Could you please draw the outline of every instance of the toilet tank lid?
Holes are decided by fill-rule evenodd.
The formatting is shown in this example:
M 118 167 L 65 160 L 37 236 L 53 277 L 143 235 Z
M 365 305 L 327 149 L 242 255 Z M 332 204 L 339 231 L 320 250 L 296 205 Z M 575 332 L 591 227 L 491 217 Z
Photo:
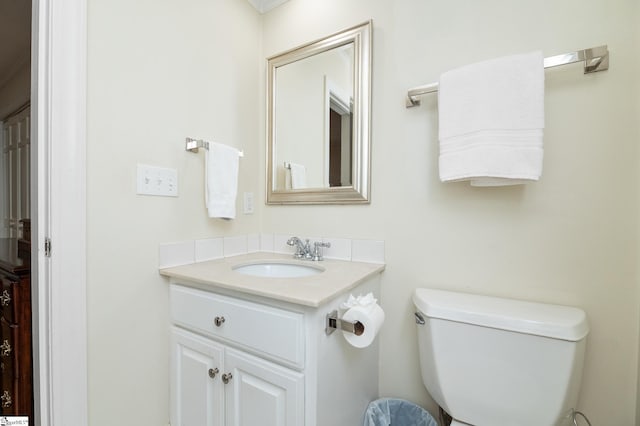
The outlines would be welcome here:
M 588 335 L 589 329 L 585 312 L 579 308 L 509 299 L 432 289 L 420 288 L 414 291 L 413 301 L 417 309 L 430 318 L 436 318 L 546 337 L 571 341 L 579 341 Z

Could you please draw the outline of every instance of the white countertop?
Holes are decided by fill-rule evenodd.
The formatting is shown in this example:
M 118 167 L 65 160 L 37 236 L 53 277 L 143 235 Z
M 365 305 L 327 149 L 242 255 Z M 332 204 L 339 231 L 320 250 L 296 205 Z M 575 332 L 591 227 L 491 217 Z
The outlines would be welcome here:
M 289 254 L 258 252 L 185 265 L 160 269 L 160 274 L 184 284 L 195 283 L 201 288 L 221 288 L 307 306 L 318 307 L 334 297 L 347 292 L 374 274 L 382 272 L 385 268 L 385 264 L 378 264 L 327 259 L 320 261 L 296 260 Z M 311 276 L 292 278 L 268 278 L 245 275 L 232 270 L 235 266 L 255 262 L 265 262 L 270 260 L 282 263 L 301 264 L 324 268 L 323 272 Z

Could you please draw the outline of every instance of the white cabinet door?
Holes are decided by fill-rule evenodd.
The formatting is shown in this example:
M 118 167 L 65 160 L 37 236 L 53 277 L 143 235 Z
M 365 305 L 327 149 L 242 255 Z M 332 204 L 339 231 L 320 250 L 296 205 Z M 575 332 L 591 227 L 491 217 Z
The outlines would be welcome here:
M 212 341 L 174 327 L 172 331 L 171 382 L 171 426 L 224 426 L 224 390 L 221 377 L 223 370 L 223 359 L 224 347 Z
M 226 426 L 299 426 L 304 424 L 304 375 L 242 352 L 227 348 L 225 356 L 225 373 L 231 373 L 232 377 L 226 386 Z

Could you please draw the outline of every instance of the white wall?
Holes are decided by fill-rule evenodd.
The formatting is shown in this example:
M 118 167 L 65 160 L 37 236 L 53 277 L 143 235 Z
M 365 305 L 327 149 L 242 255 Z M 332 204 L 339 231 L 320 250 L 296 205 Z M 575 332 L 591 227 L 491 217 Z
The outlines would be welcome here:
M 587 9 L 581 1 L 512 2 L 503 0 L 438 2 L 419 0 L 388 1 L 382 0 L 293 0 L 264 16 L 264 57 L 372 18 L 374 26 L 372 148 L 372 204 L 367 206 L 265 206 L 261 228 L 280 233 L 385 239 L 387 268 L 383 275 L 382 302 L 388 318 L 381 334 L 381 394 L 408 398 L 436 410 L 420 381 L 411 296 L 416 287 L 429 286 L 579 306 L 587 311 L 591 326 L 579 408 L 588 414 L 593 424 L 626 425 L 635 423 L 638 340 L 637 226 L 638 222 L 638 77 L 640 70 L 636 55 L 640 44 L 634 34 L 638 21 L 637 3 L 630 0 L 592 1 Z M 610 71 L 584 77 L 579 64 L 546 71 L 545 166 L 541 182 L 510 188 L 472 188 L 463 183 L 440 184 L 437 173 L 437 97 L 425 97 L 420 108 L 405 110 L 404 97 L 409 87 L 437 81 L 441 72 L 460 65 L 499 56 L 541 49 L 546 56 L 608 43 L 611 53 Z
M 258 217 L 239 214 L 235 221 L 207 219 L 204 204 L 203 174 L 204 154 L 185 153 L 184 142 L 186 136 L 210 139 L 237 147 L 246 153 L 240 164 L 240 191 L 260 192 L 255 172 L 261 162 L 259 149 L 262 131 L 258 122 L 260 106 L 256 98 L 259 88 L 259 16 L 246 0 L 190 0 L 90 1 L 88 5 L 88 121 L 87 196 L 88 272 L 89 405 L 90 425 L 166 425 L 169 419 L 168 406 L 169 366 L 168 285 L 157 273 L 159 243 L 258 232 Z M 135 174 L 137 162 L 178 169 L 179 198 L 139 196 L 135 194 Z
M 166 282 L 157 275 L 157 245 L 162 242 L 262 232 L 386 240 L 387 268 L 383 275 L 382 301 L 388 317 L 381 335 L 381 393 L 410 399 L 435 409 L 419 378 L 411 293 L 418 286 L 433 286 L 580 306 L 587 311 L 591 324 L 580 407 L 594 424 L 625 425 L 635 423 L 639 303 L 637 275 L 639 126 L 638 51 L 640 40 L 632 33 L 640 13 L 634 0 L 593 0 L 587 8 L 578 0 L 519 3 L 504 0 L 436 2 L 429 0 L 292 0 L 261 18 L 244 0 L 89 1 L 88 149 L 87 167 L 89 380 L 90 425 L 124 424 L 164 425 L 168 420 L 168 306 Z M 261 206 L 264 196 L 265 57 L 372 18 L 374 23 L 372 204 L 361 206 Z M 579 65 L 547 71 L 545 168 L 541 182 L 515 188 L 475 189 L 463 184 L 440 184 L 437 177 L 437 98 L 426 97 L 421 108 L 405 110 L 404 97 L 409 87 L 435 81 L 443 70 L 478 60 L 537 49 L 549 55 L 608 42 L 612 54 L 610 71 L 584 77 Z M 226 222 L 207 219 L 202 201 L 203 156 L 183 152 L 185 136 L 210 138 L 245 150 L 241 165 L 240 190 L 256 193 L 257 214 Z M 180 198 L 135 196 L 135 167 L 138 162 L 179 169 Z

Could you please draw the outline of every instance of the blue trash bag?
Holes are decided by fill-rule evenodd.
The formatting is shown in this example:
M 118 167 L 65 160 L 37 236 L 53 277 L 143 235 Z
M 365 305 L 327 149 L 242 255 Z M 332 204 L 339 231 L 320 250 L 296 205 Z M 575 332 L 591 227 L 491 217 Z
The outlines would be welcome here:
M 438 426 L 436 421 L 429 412 L 417 405 L 406 400 L 389 398 L 383 398 L 371 402 L 368 407 L 365 413 L 364 426 Z

